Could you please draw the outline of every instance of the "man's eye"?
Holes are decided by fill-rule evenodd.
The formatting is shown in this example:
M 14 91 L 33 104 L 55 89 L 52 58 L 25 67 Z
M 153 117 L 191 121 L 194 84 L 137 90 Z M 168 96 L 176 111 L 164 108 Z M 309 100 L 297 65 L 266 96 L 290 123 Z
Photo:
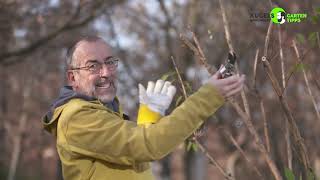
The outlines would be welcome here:
M 87 67 L 91 70 L 95 70 L 99 68 L 99 64 L 92 64 Z
M 111 60 L 107 61 L 104 63 L 107 65 L 113 65 L 115 63 Z

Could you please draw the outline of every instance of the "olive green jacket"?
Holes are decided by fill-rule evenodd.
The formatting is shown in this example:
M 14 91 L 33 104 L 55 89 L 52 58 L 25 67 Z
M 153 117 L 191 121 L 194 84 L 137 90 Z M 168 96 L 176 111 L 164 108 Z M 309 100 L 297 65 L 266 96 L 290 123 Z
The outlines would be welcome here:
M 156 124 L 152 124 L 147 129 L 143 126 L 137 126 L 135 122 L 127 121 L 122 118 L 122 112 L 118 113 L 113 111 L 106 107 L 98 101 L 86 101 L 78 98 L 72 99 L 65 104 L 56 108 L 51 119 L 44 121 L 44 128 L 56 136 L 57 143 L 56 147 L 62 163 L 63 175 L 65 180 L 152 180 L 153 176 L 150 169 L 149 162 L 160 159 L 172 151 L 177 145 L 181 143 L 188 137 L 210 116 L 224 103 L 224 99 L 216 90 L 213 86 L 207 84 L 202 87 L 179 106 L 169 115 L 161 118 Z

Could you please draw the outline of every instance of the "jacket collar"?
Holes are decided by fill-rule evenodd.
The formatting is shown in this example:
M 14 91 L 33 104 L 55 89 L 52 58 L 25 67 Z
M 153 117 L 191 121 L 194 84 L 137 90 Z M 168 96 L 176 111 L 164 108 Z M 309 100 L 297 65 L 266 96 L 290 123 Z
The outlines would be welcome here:
M 60 91 L 58 98 L 55 99 L 50 106 L 49 110 L 46 114 L 44 120 L 45 118 L 48 122 L 49 121 L 51 120 L 55 109 L 65 104 L 71 100 L 72 99 L 77 98 L 82 99 L 88 101 L 94 101 L 98 100 L 97 98 L 93 97 L 78 93 L 73 90 L 71 86 L 65 86 L 61 88 Z M 114 111 L 119 113 L 120 109 L 119 106 L 119 102 L 116 96 L 112 101 L 104 103 L 103 103 L 99 100 L 104 106 Z

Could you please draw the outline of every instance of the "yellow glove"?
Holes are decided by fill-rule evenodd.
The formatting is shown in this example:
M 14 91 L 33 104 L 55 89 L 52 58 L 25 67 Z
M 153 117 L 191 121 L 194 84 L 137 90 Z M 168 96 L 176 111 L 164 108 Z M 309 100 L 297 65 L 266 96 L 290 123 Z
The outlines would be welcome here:
M 155 83 L 151 81 L 148 82 L 147 90 L 145 89 L 143 85 L 139 84 L 139 100 L 140 104 L 137 121 L 138 125 L 149 125 L 158 121 L 161 117 L 165 115 L 165 112 L 169 107 L 176 92 L 176 88 L 168 81 L 158 80 L 155 85 Z

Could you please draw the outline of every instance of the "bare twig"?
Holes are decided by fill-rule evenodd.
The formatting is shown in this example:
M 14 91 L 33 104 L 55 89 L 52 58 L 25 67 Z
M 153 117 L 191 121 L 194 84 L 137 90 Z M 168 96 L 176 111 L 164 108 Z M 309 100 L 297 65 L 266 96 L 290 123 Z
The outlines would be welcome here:
M 230 101 L 233 106 L 237 111 L 240 116 L 241 116 L 249 130 L 254 137 L 259 149 L 262 153 L 265 159 L 276 180 L 281 180 L 282 178 L 274 162 L 266 150 L 265 146 L 263 145 L 259 136 L 257 132 L 252 123 L 249 107 L 247 101 L 247 99 L 245 95 L 244 90 L 242 90 L 241 95 L 244 105 L 246 113 L 245 115 L 242 110 L 238 104 L 232 101 Z M 219 2 L 223 19 L 226 38 L 229 49 L 229 51 L 234 52 L 234 49 L 232 44 L 230 32 L 226 15 L 222 0 L 219 0 Z M 272 23 L 270 20 L 270 24 L 268 29 L 268 33 L 269 34 L 270 34 L 271 30 Z M 269 35 L 268 35 L 266 40 L 266 45 L 268 44 L 269 40 Z M 266 55 L 267 51 L 265 48 L 265 53 Z
M 289 126 L 288 120 L 286 120 L 285 127 L 286 125 L 285 134 L 286 146 L 287 150 L 288 162 L 288 167 L 291 171 L 293 167 L 292 166 L 292 161 L 293 157 L 291 145 L 290 131 Z
M 284 58 L 283 56 L 282 41 L 281 27 L 279 25 L 278 27 L 278 31 L 279 47 L 279 51 L 281 66 L 282 82 L 282 87 L 284 88 L 286 87 L 285 72 Z
M 259 102 L 260 106 L 260 108 L 263 120 L 264 134 L 266 147 L 268 152 L 270 153 L 270 140 L 269 136 L 268 125 L 265 111 L 264 102 L 264 101 L 257 87 L 256 82 L 256 70 L 258 62 L 259 53 L 259 49 L 257 49 L 256 52 L 254 63 L 254 69 L 253 73 L 254 79 L 253 91 Z
M 181 75 L 179 71 L 176 63 L 173 56 L 171 56 L 171 59 L 173 64 L 179 80 L 182 90 L 182 92 L 184 96 L 185 99 L 187 99 L 187 95 L 188 96 L 184 85 L 183 81 L 181 77 Z
M 226 166 L 226 170 L 231 174 L 231 176 L 235 177 L 236 180 L 236 173 L 235 169 L 236 165 L 237 162 L 240 157 L 241 153 L 238 151 L 233 151 L 232 153 L 228 155 L 225 165 Z
M 253 75 L 253 87 L 256 88 L 256 81 L 257 67 L 258 61 L 259 49 L 257 49 L 256 52 L 254 64 Z
M 317 104 L 314 96 L 311 90 L 310 84 L 308 79 L 307 76 L 307 75 L 304 68 L 302 68 L 302 70 L 304 78 L 308 91 L 308 92 L 310 96 L 316 113 L 318 120 L 320 120 L 320 114 L 318 109 L 317 108 Z M 295 41 L 294 39 L 292 42 L 293 43 L 293 47 L 295 51 L 297 57 L 297 61 L 300 63 L 302 63 L 300 55 Z
M 222 0 L 219 0 L 219 2 L 221 10 L 223 21 L 223 23 L 225 31 L 225 35 L 229 49 L 231 52 L 235 52 L 233 46 L 231 39 L 230 31 L 229 29 L 227 17 L 225 11 L 226 13 Z
M 225 37 L 229 48 L 229 52 L 233 53 L 231 54 L 235 53 L 232 41 L 231 36 L 228 20 L 227 18 L 225 9 L 222 0 L 219 0 L 220 7 L 223 20 L 224 29 L 225 33 Z M 242 99 L 245 111 L 250 118 L 251 115 L 249 106 L 246 95 L 244 91 L 244 89 L 242 89 L 241 94 Z M 238 72 L 238 64 L 236 61 L 235 67 L 236 65 L 236 69 Z
M 263 56 L 267 56 L 267 54 L 269 42 L 270 37 L 271 33 L 272 26 L 273 24 L 271 20 L 269 23 L 269 24 L 267 32 L 265 39 L 264 50 Z
M 253 87 L 253 91 L 258 99 L 260 105 L 260 109 L 262 114 L 263 121 L 264 133 L 266 147 L 268 152 L 270 153 L 270 140 L 269 136 L 268 125 L 266 115 L 264 104 L 264 100 L 263 100 L 262 96 L 261 96 L 256 84 L 256 72 L 258 61 L 259 53 L 259 49 L 257 49 L 256 52 L 254 63 L 254 67 L 253 74 L 254 78 Z
M 206 58 L 202 49 L 199 42 L 197 37 L 196 37 L 194 32 L 192 30 L 191 33 L 192 31 L 192 36 L 194 41 L 196 45 L 196 47 L 199 53 L 202 58 L 201 60 L 203 61 L 200 61 L 204 64 L 208 64 Z
M 269 133 L 268 126 L 265 109 L 264 106 L 264 102 L 262 98 L 260 96 L 260 107 L 263 119 L 264 131 L 265 140 L 267 151 L 270 153 L 271 150 L 270 143 Z
M 180 34 L 180 38 L 183 42 L 188 47 L 192 50 L 198 59 L 201 64 L 205 67 L 210 74 L 213 74 L 215 72 L 211 65 L 208 64 L 206 60 L 206 56 L 205 58 L 203 51 L 199 51 L 200 46 L 198 46 L 199 44 L 198 40 L 196 39 L 198 38 L 195 38 L 194 32 L 192 32 L 193 38 L 197 46 L 197 47 L 192 44 L 184 35 Z
M 242 149 L 238 143 L 234 138 L 230 132 L 226 131 L 225 132 L 224 130 L 225 134 L 236 147 L 241 154 L 248 163 L 260 177 L 260 178 L 264 179 L 261 173 L 257 168 L 250 160 L 246 155 L 244 151 Z
M 303 65 L 303 61 L 304 59 L 311 50 L 313 48 L 309 48 L 301 57 L 300 59 L 302 60 L 294 66 L 296 67 L 290 72 L 285 81 L 285 85 L 286 85 L 282 91 L 284 91 L 281 93 L 285 93 L 287 86 L 288 88 L 289 81 L 294 74 L 296 71 L 297 73 L 296 68 L 299 67 L 301 65 Z M 314 72 L 313 74 L 311 69 L 311 72 L 310 72 L 313 78 L 314 76 L 315 78 Z
M 165 33 L 165 38 L 166 46 L 168 50 L 170 55 L 173 55 L 174 52 L 173 51 L 172 42 L 170 34 L 170 29 L 175 29 L 172 23 L 172 19 L 171 18 L 168 10 L 166 6 L 165 5 L 164 0 L 158 0 L 158 2 L 160 6 L 160 8 L 163 13 L 165 17 L 166 22 L 164 26 L 163 26 L 165 30 L 166 34 Z
M 317 42 L 319 48 L 320 50 L 320 43 L 319 32 L 316 32 Z
M 240 107 L 237 103 L 231 102 L 231 103 L 236 110 L 240 116 L 244 121 L 250 133 L 254 136 L 255 142 L 257 145 L 257 147 L 262 154 L 268 165 L 271 171 L 277 180 L 282 180 L 282 178 L 274 162 L 264 146 L 259 136 L 250 119 L 245 112 L 242 111 Z
M 259 136 L 257 132 L 252 123 L 251 117 L 249 116 L 248 112 L 244 112 L 241 108 L 238 103 L 237 104 L 234 100 L 230 100 L 232 101 L 229 101 L 233 107 L 244 121 L 250 133 L 254 136 L 255 142 L 258 146 L 258 148 L 263 155 L 270 169 L 274 176 L 277 180 L 281 180 L 282 178 L 274 162 L 268 153 Z M 230 33 L 228 33 L 228 28 L 227 28 L 224 30 L 227 32 L 225 33 L 230 35 Z M 230 51 L 234 49 L 233 48 L 231 44 L 230 46 L 231 48 L 229 49 Z M 198 52 L 197 51 L 196 55 L 200 55 L 202 53 Z M 230 36 L 228 36 L 229 40 L 229 43 L 231 43 Z M 202 49 L 200 48 L 195 48 L 198 49 Z M 246 98 L 244 97 L 242 96 L 242 98 Z M 228 25 L 226 24 L 225 24 L 226 26 Z M 222 11 L 224 10 L 223 8 Z
M 209 158 L 210 162 L 211 163 L 217 167 L 220 172 L 224 175 L 225 179 L 229 180 L 233 180 L 234 178 L 231 174 L 226 172 L 218 162 L 218 161 L 213 158 L 208 152 L 204 146 L 195 138 L 194 139 L 194 140 L 197 144 L 203 153 Z
M 270 79 L 272 83 L 273 87 L 273 88 L 278 96 L 281 97 L 282 97 L 282 94 L 281 87 L 278 82 L 276 78 L 275 74 L 274 74 L 270 64 L 267 60 L 265 56 L 264 57 L 263 55 L 262 60 L 264 66 L 267 70 L 267 73 L 269 77 L 270 75 Z
M 282 27 L 278 26 L 278 31 L 279 47 L 279 51 L 281 66 L 282 83 L 283 93 L 286 92 L 284 91 L 286 87 L 285 66 L 283 53 L 282 44 L 282 37 L 281 28 Z M 293 158 L 291 146 L 290 132 L 289 127 L 288 120 L 286 120 L 285 123 L 285 138 L 288 160 L 288 167 L 291 171 L 292 169 L 292 158 Z M 287 116 L 283 117 L 286 118 L 286 117 Z
M 263 156 L 267 163 L 271 171 L 274 175 L 276 179 L 277 180 L 282 180 L 282 179 L 278 170 L 274 162 L 268 153 L 262 142 L 260 137 L 259 136 L 257 131 L 253 125 L 252 121 L 250 117 L 247 113 L 243 111 L 239 104 L 232 100 L 228 101 L 230 102 L 232 106 L 237 112 L 243 120 L 248 128 L 250 133 L 254 136 L 255 142 L 257 144 L 258 148 L 263 155 Z M 200 54 L 202 53 L 198 52 L 198 48 L 196 48 L 189 42 L 187 45 L 189 47 L 193 47 L 191 48 L 190 49 L 195 52 L 194 53 L 195 55 L 200 56 Z M 186 42 L 188 41 L 184 41 L 182 42 Z M 188 44 L 191 44 L 191 46 L 189 45 Z M 198 59 L 200 59 L 199 56 Z M 212 75 L 214 74 L 213 72 Z
M 265 56 L 263 56 L 262 59 L 263 64 L 268 76 L 272 83 L 272 85 L 274 89 L 278 96 L 278 98 L 281 104 L 282 109 L 283 109 L 289 123 L 290 130 L 293 136 L 294 142 L 298 149 L 299 157 L 301 160 L 305 168 L 305 173 L 306 173 L 311 169 L 310 166 L 309 160 L 304 142 L 303 138 L 302 138 L 299 130 L 293 116 L 292 111 L 291 111 L 287 102 L 284 96 L 282 96 L 279 83 L 276 78 L 274 74 L 270 64 Z
M 313 78 L 313 81 L 315 85 L 318 89 L 320 92 L 320 84 L 316 78 L 314 78 L 316 76 L 312 76 Z
M 238 103 L 237 103 L 233 100 L 228 101 L 230 102 L 233 107 L 244 121 L 250 133 L 254 136 L 255 142 L 257 144 L 258 148 L 262 154 L 268 165 L 276 180 L 282 180 L 282 178 L 274 162 L 264 146 L 257 132 L 252 123 L 251 118 L 248 111 L 244 112 L 241 108 Z M 229 48 L 229 49 L 233 54 L 234 50 L 231 41 L 230 35 L 227 23 L 227 21 L 223 5 L 222 4 L 221 0 L 219 0 L 224 20 L 224 24 L 227 41 Z M 201 54 L 199 51 L 200 47 L 196 48 L 190 42 L 185 44 L 193 51 L 195 55 L 200 56 L 198 59 L 201 59 Z M 209 74 L 214 74 L 212 73 L 208 70 Z M 243 100 L 246 96 L 242 96 Z
M 251 115 L 248 101 L 245 93 L 244 89 L 242 89 L 241 94 L 241 96 L 242 98 L 245 111 L 251 120 Z
M 209 153 L 203 145 L 199 142 L 195 136 L 192 139 L 198 146 L 200 149 L 205 155 L 209 160 L 211 164 L 215 165 L 218 169 L 220 173 L 224 175 L 225 179 L 230 180 L 232 180 L 233 179 L 231 175 L 225 171 L 222 167 Z M 176 63 L 173 56 L 171 56 L 171 59 L 175 68 L 175 70 L 177 74 L 179 81 L 179 82 L 181 86 L 184 98 L 185 99 L 187 99 L 188 96 L 186 91 L 185 86 L 182 79 Z

